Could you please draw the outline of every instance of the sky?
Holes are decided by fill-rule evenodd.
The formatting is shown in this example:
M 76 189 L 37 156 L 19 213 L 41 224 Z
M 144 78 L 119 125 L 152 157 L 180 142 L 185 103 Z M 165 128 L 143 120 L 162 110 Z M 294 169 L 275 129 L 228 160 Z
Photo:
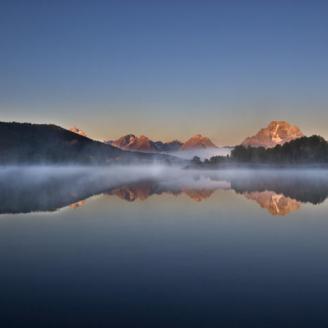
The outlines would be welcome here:
M 218 145 L 233 145 L 265 126 L 272 120 L 285 120 L 297 125 L 307 134 L 319 134 L 328 139 L 328 1 L 277 0 L 273 1 L 203 0 L 146 0 L 89 1 L 77 0 L 35 1 L 0 0 L 0 120 L 57 124 L 67 128 L 77 126 L 96 139 L 114 139 L 128 133 L 141 134 L 166 141 L 177 138 L 183 141 L 198 133 L 208 136 Z

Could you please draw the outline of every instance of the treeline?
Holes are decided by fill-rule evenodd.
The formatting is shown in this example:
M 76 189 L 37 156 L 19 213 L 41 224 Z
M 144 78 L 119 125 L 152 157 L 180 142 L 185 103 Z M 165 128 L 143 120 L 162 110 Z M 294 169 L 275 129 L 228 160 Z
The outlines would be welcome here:
M 252 163 L 275 163 L 290 164 L 305 163 L 303 164 L 312 163 L 328 163 L 328 143 L 324 138 L 315 135 L 310 137 L 303 137 L 294 140 L 283 145 L 278 145 L 273 148 L 266 149 L 262 147 L 256 148 L 250 147 L 238 146 L 231 152 L 231 159 L 234 161 Z
M 216 156 L 202 162 L 201 162 L 199 158 L 194 158 L 192 162 L 196 165 L 215 166 L 233 164 L 270 164 L 274 165 L 276 164 L 280 165 L 307 164 L 328 164 L 328 142 L 320 136 L 315 135 L 310 137 L 302 137 L 294 140 L 283 145 L 277 145 L 276 147 L 267 149 L 263 147 L 256 147 L 236 146 L 232 151 L 230 155 L 226 157 L 220 156 Z

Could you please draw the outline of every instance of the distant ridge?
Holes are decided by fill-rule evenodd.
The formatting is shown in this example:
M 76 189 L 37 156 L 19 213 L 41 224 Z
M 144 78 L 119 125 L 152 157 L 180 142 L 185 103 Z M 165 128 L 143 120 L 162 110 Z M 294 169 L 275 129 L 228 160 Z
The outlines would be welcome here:
M 217 148 L 215 144 L 207 137 L 203 136 L 199 134 L 195 135 L 183 143 L 178 140 L 174 140 L 170 142 L 154 141 L 143 135 L 139 137 L 133 134 L 130 134 L 123 136 L 116 140 L 108 141 L 104 142 L 125 150 L 131 150 L 147 152 L 172 152 L 182 150 L 191 150 L 211 148 Z
M 138 137 L 133 134 L 128 134 L 121 137 L 116 140 L 105 141 L 106 144 L 109 144 L 124 150 L 130 150 L 146 152 L 169 152 L 178 150 L 182 144 L 179 140 L 174 140 L 170 142 L 154 141 L 150 140 L 147 136 L 142 135 Z

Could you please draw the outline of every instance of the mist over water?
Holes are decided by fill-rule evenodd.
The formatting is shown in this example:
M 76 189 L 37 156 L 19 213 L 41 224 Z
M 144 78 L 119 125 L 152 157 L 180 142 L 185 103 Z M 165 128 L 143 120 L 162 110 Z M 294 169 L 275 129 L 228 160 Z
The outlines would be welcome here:
M 141 199 L 148 200 L 154 195 L 172 194 L 177 195 L 187 194 L 191 198 L 198 201 L 210 198 L 215 191 L 221 190 L 225 191 L 229 190 L 245 196 L 249 200 L 253 200 L 274 215 L 287 215 L 291 211 L 300 209 L 301 203 L 322 204 L 328 196 L 328 178 L 327 171 L 323 169 L 265 169 L 258 170 L 246 169 L 203 170 L 191 169 L 175 166 L 167 166 L 160 164 L 152 165 L 135 165 L 100 167 L 80 166 L 9 166 L 0 168 L 0 194 L 2 201 L 0 205 L 0 214 L 11 213 L 25 213 L 37 211 L 54 211 L 69 205 L 88 199 L 92 196 L 102 194 L 118 196 L 129 201 Z
M 169 154 L 183 159 L 190 160 L 195 156 L 197 156 L 202 160 L 209 159 L 214 156 L 225 156 L 230 155 L 232 148 L 228 147 L 221 147 L 217 148 L 208 148 L 202 149 L 188 150 L 178 151 L 167 153 Z

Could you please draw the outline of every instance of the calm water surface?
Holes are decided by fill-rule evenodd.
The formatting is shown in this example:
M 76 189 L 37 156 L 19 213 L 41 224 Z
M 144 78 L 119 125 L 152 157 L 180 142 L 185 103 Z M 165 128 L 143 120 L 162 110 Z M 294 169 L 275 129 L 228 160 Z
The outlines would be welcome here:
M 327 307 L 328 303 L 328 202 L 328 174 L 324 170 L 200 172 L 154 167 L 104 169 L 100 168 L 0 168 L 0 263 L 0 310 L 2 327 L 278 327 L 328 327 Z

